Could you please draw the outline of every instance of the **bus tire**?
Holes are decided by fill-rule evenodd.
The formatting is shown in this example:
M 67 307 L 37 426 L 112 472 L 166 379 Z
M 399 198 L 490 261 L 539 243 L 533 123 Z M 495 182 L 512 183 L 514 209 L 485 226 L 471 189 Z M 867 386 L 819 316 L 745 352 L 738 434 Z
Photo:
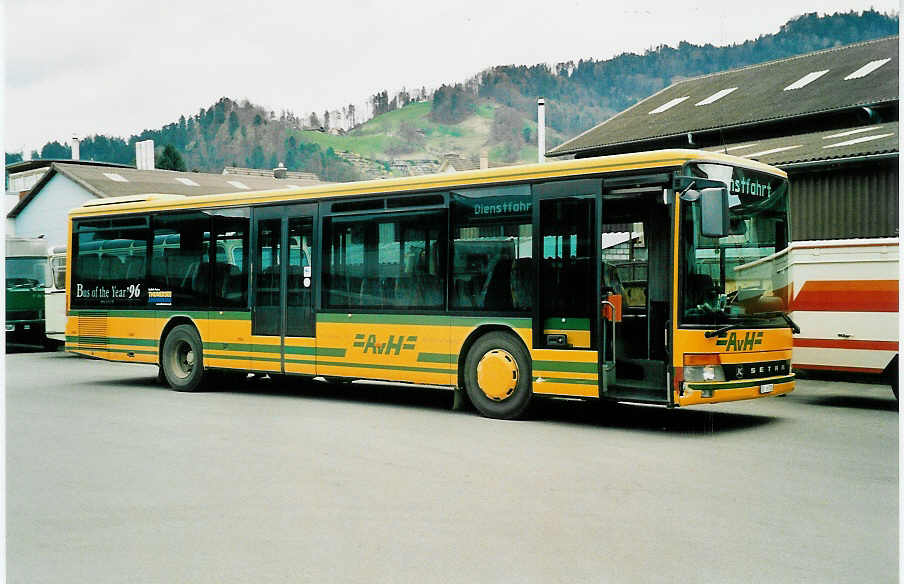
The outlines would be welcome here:
M 526 350 L 520 340 L 512 334 L 498 331 L 493 331 L 479 338 L 471 347 L 466 357 L 464 369 L 464 385 L 470 400 L 480 413 L 487 417 L 499 419 L 514 419 L 519 417 L 525 412 L 532 398 L 532 382 L 530 360 Z
M 194 327 L 183 323 L 173 328 L 167 336 L 164 342 L 162 354 L 162 369 L 167 382 L 171 388 L 177 391 L 191 392 L 201 390 L 204 379 L 202 345 L 200 335 Z

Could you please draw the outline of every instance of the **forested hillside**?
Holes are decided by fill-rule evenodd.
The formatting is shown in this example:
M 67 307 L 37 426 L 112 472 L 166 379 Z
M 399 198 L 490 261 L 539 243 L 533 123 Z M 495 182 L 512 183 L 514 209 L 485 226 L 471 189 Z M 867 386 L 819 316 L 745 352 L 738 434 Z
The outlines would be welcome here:
M 168 143 L 178 150 L 188 168 L 215 173 L 230 165 L 272 169 L 281 161 L 291 170 L 311 171 L 329 182 L 361 178 L 361 165 L 353 166 L 348 160 L 370 159 L 379 173 L 400 172 L 392 160 L 437 160 L 446 152 L 456 152 L 470 158 L 487 149 L 494 164 L 534 160 L 536 153 L 536 97 L 543 95 L 547 103 L 547 147 L 552 147 L 602 121 L 677 80 L 898 33 L 898 17 L 870 11 L 822 16 L 807 14 L 789 21 L 776 33 L 726 47 L 681 42 L 677 47 L 657 46 L 640 55 L 626 53 L 607 60 L 584 59 L 555 65 L 509 65 L 492 67 L 463 82 L 444 85 L 434 91 L 421 90 L 412 95 L 405 91 L 392 95 L 384 89 L 373 94 L 371 107 L 376 116 L 347 130 L 329 132 L 329 112 L 298 117 L 290 111 L 272 112 L 244 101 L 240 103 L 227 98 L 156 130 L 147 130 L 127 138 L 90 136 L 81 141 L 80 156 L 85 159 L 134 164 L 134 142 L 153 138 L 159 154 Z M 53 141 L 32 154 L 32 158 L 70 158 L 69 147 Z M 6 154 L 7 164 L 21 159 L 21 154 Z

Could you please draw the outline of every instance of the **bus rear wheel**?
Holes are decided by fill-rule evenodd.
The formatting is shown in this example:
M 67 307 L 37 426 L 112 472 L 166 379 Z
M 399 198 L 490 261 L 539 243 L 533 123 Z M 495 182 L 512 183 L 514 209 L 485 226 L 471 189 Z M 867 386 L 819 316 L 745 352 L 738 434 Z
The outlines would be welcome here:
M 487 334 L 479 338 L 470 349 L 465 360 L 464 375 L 464 384 L 470 400 L 480 413 L 487 417 L 499 419 L 514 419 L 520 417 L 526 410 L 532 397 L 532 384 L 529 358 L 523 344 L 512 334 L 496 331 Z
M 173 390 L 189 392 L 201 389 L 204 378 L 202 347 L 200 336 L 193 326 L 183 324 L 173 328 L 167 336 L 164 342 L 162 354 L 162 370 L 168 384 Z

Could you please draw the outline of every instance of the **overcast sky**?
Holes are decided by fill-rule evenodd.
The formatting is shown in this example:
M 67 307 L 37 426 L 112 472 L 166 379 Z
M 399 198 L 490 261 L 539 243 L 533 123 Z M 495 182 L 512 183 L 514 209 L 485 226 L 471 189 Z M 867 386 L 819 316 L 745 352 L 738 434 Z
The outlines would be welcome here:
M 277 111 L 285 108 L 300 114 L 362 102 L 375 91 L 428 86 L 464 80 L 490 65 L 552 63 L 585 58 L 605 59 L 626 51 L 638 53 L 661 44 L 675 45 L 682 40 L 697 43 L 729 44 L 776 32 L 789 18 L 807 12 L 827 13 L 874 8 L 885 13 L 899 10 L 897 0 L 768 0 L 752 2 L 635 0 L 630 2 L 579 0 L 498 2 L 479 0 L 448 2 L 414 1 L 286 2 L 240 3 L 223 0 L 144 1 L 120 0 L 11 0 L 0 14 L 5 18 L 4 147 L 8 151 L 39 149 L 45 142 L 100 133 L 125 137 L 146 128 L 158 128 L 210 105 L 220 97 L 243 98 Z

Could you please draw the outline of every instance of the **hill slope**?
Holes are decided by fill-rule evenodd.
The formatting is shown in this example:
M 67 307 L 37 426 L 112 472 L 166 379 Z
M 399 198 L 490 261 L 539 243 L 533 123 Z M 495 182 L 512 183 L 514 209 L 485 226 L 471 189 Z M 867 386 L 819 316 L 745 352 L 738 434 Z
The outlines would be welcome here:
M 390 101 L 385 91 L 373 95 L 374 110 L 380 114 L 342 134 L 304 129 L 300 118 L 287 111 L 277 114 L 250 103 L 223 98 L 214 105 L 157 130 L 146 130 L 127 139 L 91 135 L 80 146 L 82 158 L 134 164 L 134 142 L 152 138 L 160 151 L 168 143 L 178 148 L 188 167 L 215 173 L 230 165 L 272 169 L 281 161 L 291 170 L 314 172 L 325 180 L 340 181 L 405 172 L 405 166 L 397 161 L 437 161 L 451 151 L 475 160 L 481 150 L 488 150 L 492 165 L 536 160 L 536 96 L 547 97 L 547 144 L 548 149 L 595 125 L 680 78 L 696 76 L 898 33 L 898 17 L 868 11 L 820 16 L 810 13 L 791 20 L 776 33 L 726 47 L 680 43 L 677 47 L 659 46 L 640 55 L 627 53 L 608 60 L 583 60 L 550 66 L 494 66 L 464 82 L 442 86 L 422 101 L 411 102 L 408 93 L 401 93 Z M 69 158 L 69 147 L 52 141 L 32 158 Z M 21 159 L 21 155 L 7 154 L 7 164 Z

